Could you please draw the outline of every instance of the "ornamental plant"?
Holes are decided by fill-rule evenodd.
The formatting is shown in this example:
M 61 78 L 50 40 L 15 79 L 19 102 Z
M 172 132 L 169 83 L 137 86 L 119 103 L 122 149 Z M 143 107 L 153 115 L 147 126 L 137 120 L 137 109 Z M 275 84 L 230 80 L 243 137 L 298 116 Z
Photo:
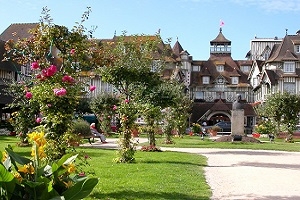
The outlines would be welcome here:
M 88 86 L 80 77 L 80 72 L 91 69 L 95 64 L 97 59 L 96 50 L 97 44 L 91 36 L 92 30 L 87 33 L 83 24 L 89 16 L 90 8 L 83 14 L 81 22 L 79 23 L 70 30 L 66 27 L 53 24 L 47 8 L 43 8 L 43 15 L 39 23 L 36 28 L 30 30 L 31 38 L 20 38 L 17 42 L 10 40 L 6 43 L 6 60 L 10 60 L 24 66 L 30 65 L 32 72 L 31 84 L 27 87 L 22 89 L 24 90 L 23 98 L 28 102 L 27 111 L 31 112 L 35 111 L 31 105 L 38 105 L 38 112 L 35 113 L 36 117 L 32 122 L 39 122 L 47 127 L 49 143 L 51 139 L 53 144 L 53 159 L 60 159 L 66 152 L 65 145 L 62 145 L 63 141 L 63 136 L 71 126 L 74 116 L 74 112 L 82 96 L 86 93 L 95 90 L 94 86 L 90 87 L 90 91 L 84 91 Z
M 32 144 L 31 159 L 23 157 L 16 153 L 10 148 L 6 148 L 4 152 L 0 155 L 2 161 L 0 165 L 0 170 L 1 178 L 0 183 L 1 195 L 1 199 L 27 199 L 31 200 L 42 199 L 68 199 L 72 200 L 86 198 L 98 183 L 98 178 L 92 177 L 86 173 L 76 160 L 78 160 L 79 154 L 66 154 L 58 160 L 50 163 L 47 159 L 47 155 L 44 147 L 48 145 L 44 131 L 35 131 L 28 134 L 28 139 Z M 89 156 L 85 156 L 86 160 Z M 80 164 L 86 164 L 86 162 Z

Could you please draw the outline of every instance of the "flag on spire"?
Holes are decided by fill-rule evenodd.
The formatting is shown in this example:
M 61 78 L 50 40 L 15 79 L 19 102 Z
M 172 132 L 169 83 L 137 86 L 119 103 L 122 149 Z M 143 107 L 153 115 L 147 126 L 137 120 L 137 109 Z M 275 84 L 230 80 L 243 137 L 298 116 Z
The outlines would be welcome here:
M 220 27 L 224 26 L 224 21 L 222 20 L 220 20 Z

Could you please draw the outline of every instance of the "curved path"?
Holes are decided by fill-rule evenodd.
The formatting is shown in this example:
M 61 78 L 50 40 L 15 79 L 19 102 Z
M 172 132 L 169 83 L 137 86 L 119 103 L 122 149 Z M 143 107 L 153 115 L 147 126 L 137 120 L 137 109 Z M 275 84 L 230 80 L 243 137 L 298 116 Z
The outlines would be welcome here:
M 300 178 L 300 152 L 287 152 L 277 151 L 255 150 L 227 149 L 213 149 L 191 148 L 176 148 L 160 147 L 164 151 L 173 151 L 193 153 L 204 155 L 208 158 L 208 166 L 204 168 L 207 181 L 212 190 L 212 200 L 272 200 L 276 199 L 283 200 L 300 200 L 300 188 L 299 184 Z M 117 148 L 116 143 L 113 139 L 106 144 L 97 145 L 97 142 L 91 145 L 98 148 Z M 143 138 L 139 138 L 140 142 L 146 142 Z

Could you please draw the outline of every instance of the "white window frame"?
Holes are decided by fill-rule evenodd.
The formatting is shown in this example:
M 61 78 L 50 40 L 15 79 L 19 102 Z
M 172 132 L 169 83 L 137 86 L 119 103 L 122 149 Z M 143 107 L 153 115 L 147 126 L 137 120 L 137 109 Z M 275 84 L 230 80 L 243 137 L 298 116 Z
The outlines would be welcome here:
M 222 65 L 217 65 L 216 67 L 218 72 L 224 72 L 224 66 Z
M 204 99 L 204 92 L 202 91 L 196 91 L 195 94 L 195 99 Z
M 300 53 L 300 45 L 295 45 L 295 51 L 296 53 Z
M 295 73 L 295 62 L 284 62 L 283 67 L 284 74 L 285 73 Z
M 232 84 L 237 85 L 239 82 L 239 77 L 235 76 L 237 77 L 231 77 L 231 80 Z
M 209 84 L 210 80 L 210 77 L 208 76 L 203 76 L 202 79 L 203 84 Z
M 294 94 L 296 93 L 296 84 L 292 82 L 284 82 L 283 85 L 283 89 L 284 91 L 289 93 Z
M 196 65 L 193 65 L 193 71 L 200 71 L 201 69 L 201 67 Z
M 241 65 L 241 71 L 246 72 L 246 73 L 250 72 L 251 66 L 247 65 L 243 65 L 242 67 Z

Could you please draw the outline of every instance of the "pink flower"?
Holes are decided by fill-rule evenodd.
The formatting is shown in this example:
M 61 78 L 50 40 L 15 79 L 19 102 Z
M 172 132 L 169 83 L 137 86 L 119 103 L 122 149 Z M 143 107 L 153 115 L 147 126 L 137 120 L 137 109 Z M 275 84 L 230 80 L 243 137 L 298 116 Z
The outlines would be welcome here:
M 51 104 L 47 104 L 48 108 L 49 107 L 53 106 Z
M 36 119 L 36 123 L 41 123 L 42 119 L 39 117 L 37 118 Z
M 39 69 L 40 66 L 39 66 L 38 62 L 33 62 L 31 65 L 31 70 L 34 70 Z
M 53 89 L 55 95 L 58 96 L 62 96 L 66 95 L 67 92 L 66 89 L 62 88 L 57 89 L 56 87 L 55 89 Z
M 74 78 L 68 75 L 66 75 L 62 77 L 62 81 L 64 82 L 73 83 L 75 82 Z
M 125 103 L 129 103 L 129 99 L 125 99 L 124 103 L 125 101 Z
M 112 109 L 114 110 L 117 110 L 117 106 L 115 105 L 114 104 Z
M 54 75 L 57 71 L 57 67 L 54 65 L 49 66 L 51 67 L 42 70 L 42 75 L 45 77 L 50 77 Z
M 70 52 L 71 55 L 74 55 L 75 53 L 75 49 L 71 49 Z
M 27 99 L 31 99 L 32 97 L 32 93 L 30 92 L 26 92 L 25 96 Z
M 94 91 L 96 88 L 96 86 L 92 86 L 92 84 L 89 89 L 90 91 Z
M 80 177 L 84 177 L 85 176 L 85 172 L 81 172 L 78 174 Z

